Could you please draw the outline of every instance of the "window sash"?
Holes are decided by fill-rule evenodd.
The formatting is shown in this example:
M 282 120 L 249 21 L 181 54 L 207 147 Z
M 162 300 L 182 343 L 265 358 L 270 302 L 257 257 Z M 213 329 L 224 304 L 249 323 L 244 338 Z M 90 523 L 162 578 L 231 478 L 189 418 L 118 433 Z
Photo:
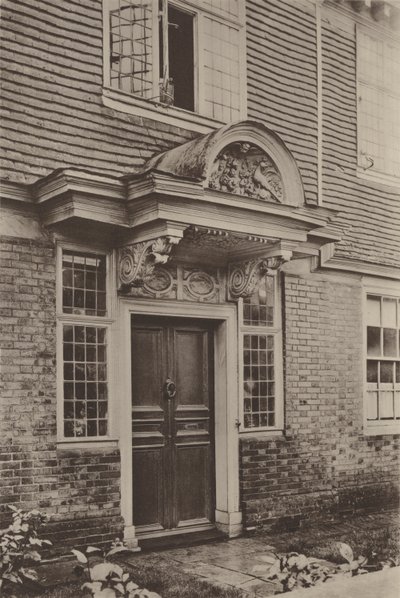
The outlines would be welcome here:
M 222 121 L 237 120 L 245 114 L 245 94 L 244 81 L 245 65 L 244 8 L 238 0 L 238 16 L 223 9 L 223 3 L 218 0 L 208 3 L 205 0 L 201 2 L 183 2 L 179 0 L 172 0 L 168 3 L 179 9 L 193 14 L 194 18 L 194 112 L 202 116 Z M 205 25 L 207 19 L 212 21 L 216 26 L 228 28 L 235 33 L 238 50 L 237 76 L 233 73 L 218 77 L 218 83 L 212 96 L 207 95 L 205 71 L 206 65 L 206 47 L 204 41 Z M 135 93 L 131 93 L 132 97 L 149 100 L 160 101 L 159 58 L 160 54 L 158 28 L 159 19 L 158 0 L 148 0 L 152 5 L 152 79 L 152 91 L 142 95 Z M 110 53 L 109 0 L 103 0 L 104 12 L 103 18 L 105 38 L 104 49 L 104 84 L 113 88 L 110 73 Z M 113 87 L 117 91 L 124 91 L 119 88 Z M 182 109 L 176 106 L 177 111 Z M 163 54 L 167 51 L 164 47 Z
M 244 320 L 244 302 L 241 298 L 238 303 L 239 333 L 239 391 L 241 410 L 240 420 L 241 426 L 240 433 L 255 433 L 281 430 L 283 426 L 283 364 L 280 295 L 278 284 L 278 275 L 273 275 L 273 298 L 273 320 L 270 324 L 258 325 L 245 325 Z M 249 357 L 244 352 L 249 350 L 246 344 L 246 338 L 257 339 L 257 350 L 254 345 L 254 350 L 259 358 L 259 363 L 255 364 L 249 363 Z M 265 339 L 265 354 L 262 358 L 258 353 L 263 351 L 261 339 Z M 250 380 L 245 380 L 250 368 L 252 370 Z M 245 426 L 249 422 L 256 425 Z M 256 391 L 252 397 L 251 391 Z M 251 410 L 248 409 L 251 403 Z M 260 374 L 259 378 L 255 377 Z

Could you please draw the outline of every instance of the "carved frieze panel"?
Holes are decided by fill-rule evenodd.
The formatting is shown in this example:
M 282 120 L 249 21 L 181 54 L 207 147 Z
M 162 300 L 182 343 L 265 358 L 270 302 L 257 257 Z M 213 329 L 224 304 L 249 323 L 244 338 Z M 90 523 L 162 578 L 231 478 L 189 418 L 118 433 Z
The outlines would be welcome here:
M 180 265 L 169 264 L 167 265 L 156 265 L 151 275 L 144 282 L 143 286 L 132 286 L 129 290 L 129 296 L 162 299 L 182 300 L 198 302 L 215 303 L 221 303 L 225 301 L 225 286 L 223 276 L 217 268 L 205 269 L 184 267 Z
M 235 142 L 224 148 L 217 157 L 212 167 L 207 186 L 212 189 L 277 203 L 285 203 L 282 178 L 274 162 L 262 149 L 251 143 L 245 142 Z

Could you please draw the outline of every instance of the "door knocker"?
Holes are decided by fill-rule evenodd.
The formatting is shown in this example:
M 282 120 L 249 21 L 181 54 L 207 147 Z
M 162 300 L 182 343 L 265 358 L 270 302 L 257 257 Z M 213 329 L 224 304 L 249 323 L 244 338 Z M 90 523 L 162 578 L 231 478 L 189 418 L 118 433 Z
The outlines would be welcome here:
M 172 399 L 175 397 L 176 393 L 176 386 L 174 382 L 169 378 L 167 378 L 164 387 L 167 400 L 168 399 Z

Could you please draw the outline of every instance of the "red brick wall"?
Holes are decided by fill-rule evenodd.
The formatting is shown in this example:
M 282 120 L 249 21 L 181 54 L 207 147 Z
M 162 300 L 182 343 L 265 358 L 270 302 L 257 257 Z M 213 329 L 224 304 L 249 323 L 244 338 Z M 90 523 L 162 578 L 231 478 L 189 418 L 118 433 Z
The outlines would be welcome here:
M 83 541 L 100 542 L 114 538 L 121 527 L 120 508 L 120 460 L 118 450 L 79 450 L 61 451 L 56 449 L 55 284 L 55 258 L 53 245 L 45 240 L 20 240 L 9 238 L 3 240 L 0 246 L 1 271 L 0 312 L 2 317 L 1 336 L 1 362 L 2 382 L 0 408 L 1 493 L 0 502 L 0 528 L 10 519 L 6 504 L 13 504 L 27 509 L 39 508 L 49 514 L 52 522 L 46 534 L 57 542 L 55 547 L 64 550 L 67 542 L 76 545 Z
M 273 520 L 288 516 L 317 514 L 323 509 L 342 510 L 382 504 L 395 498 L 398 480 L 399 436 L 364 436 L 362 430 L 363 409 L 361 287 L 359 279 L 348 277 L 327 277 L 315 273 L 304 278 L 286 274 L 285 285 L 285 386 L 285 436 L 266 439 L 256 437 L 241 440 L 241 495 L 247 525 L 252 523 L 258 513 L 263 520 Z

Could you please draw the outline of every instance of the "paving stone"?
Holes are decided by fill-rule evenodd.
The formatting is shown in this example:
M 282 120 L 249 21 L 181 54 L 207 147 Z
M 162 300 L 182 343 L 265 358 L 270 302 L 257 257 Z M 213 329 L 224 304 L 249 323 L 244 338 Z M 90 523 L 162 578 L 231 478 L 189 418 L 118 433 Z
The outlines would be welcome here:
M 207 563 L 201 562 L 193 563 L 183 567 L 182 570 L 190 574 L 201 576 L 211 582 L 221 584 L 225 584 L 231 587 L 234 587 L 252 579 L 252 577 L 236 571 L 232 571 L 228 569 Z
M 250 580 L 238 586 L 237 585 L 238 589 L 251 593 L 258 598 L 259 597 L 274 595 L 279 586 L 271 582 L 263 581 L 254 578 Z

